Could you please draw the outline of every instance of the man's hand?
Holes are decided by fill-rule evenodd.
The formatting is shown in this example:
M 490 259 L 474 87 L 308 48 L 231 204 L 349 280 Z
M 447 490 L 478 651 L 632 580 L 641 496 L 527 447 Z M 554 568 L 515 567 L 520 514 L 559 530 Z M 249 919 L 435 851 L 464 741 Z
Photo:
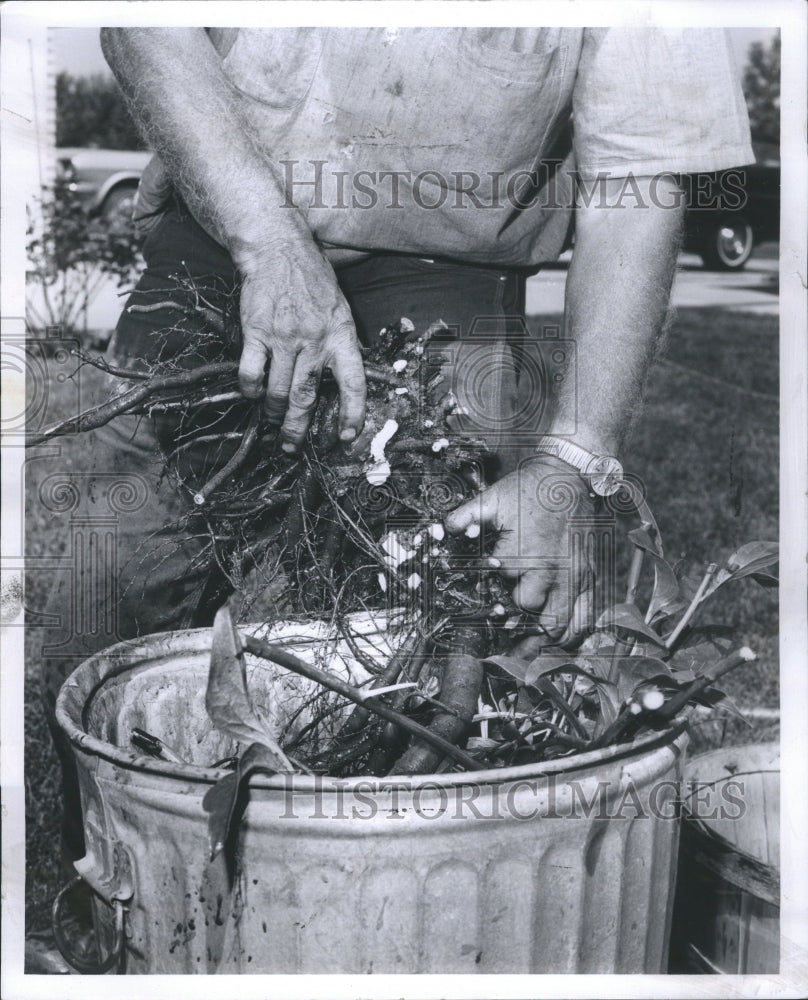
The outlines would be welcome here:
M 513 593 L 515 602 L 526 611 L 538 613 L 539 622 L 551 639 L 567 644 L 581 637 L 590 617 L 593 593 L 593 580 L 587 552 L 573 553 L 569 535 L 568 517 L 572 512 L 578 517 L 595 512 L 588 489 L 582 478 L 558 460 L 540 458 L 527 461 L 517 471 L 506 476 L 451 513 L 444 522 L 451 533 L 460 533 L 473 523 L 494 529 L 499 534 L 493 550 L 493 560 L 502 576 L 515 582 Z
M 243 344 L 238 380 L 243 394 L 253 399 L 263 396 L 266 363 L 270 363 L 266 382 L 265 411 L 268 422 L 281 426 L 282 447 L 291 453 L 301 446 L 315 408 L 323 367 L 331 368 L 340 390 L 339 436 L 344 442 L 355 439 L 364 422 L 366 389 L 362 357 L 350 310 L 338 287 L 332 268 L 315 247 L 297 239 L 293 245 L 278 245 L 242 264 L 241 317 Z
M 575 247 L 566 285 L 565 335 L 576 342 L 576 360 L 561 384 L 547 433 L 564 436 L 595 454 L 619 456 L 633 415 L 638 411 L 645 378 L 667 310 L 683 219 L 681 192 L 672 176 L 632 178 L 640 199 L 633 209 L 623 202 L 624 180 L 608 177 L 598 190 L 603 197 L 586 203 L 580 197 L 576 212 Z M 523 609 L 541 612 L 540 619 L 551 637 L 565 644 L 579 636 L 592 614 L 594 592 L 589 552 L 571 552 L 567 516 L 594 512 L 585 482 L 557 459 L 533 458 L 447 518 L 448 530 L 461 531 L 474 522 L 492 526 L 501 533 L 493 552 L 505 576 L 516 581 L 514 599 Z M 578 497 L 569 507 L 554 502 L 548 474 L 553 473 Z
M 337 285 L 335 274 L 315 243 L 308 225 L 298 209 L 287 206 L 272 153 L 259 141 L 248 105 L 224 74 L 221 59 L 203 28 L 106 28 L 101 31 L 102 50 L 160 160 L 149 165 L 141 193 L 141 214 L 156 217 L 170 180 L 199 224 L 229 251 L 243 279 L 241 302 L 243 349 L 239 374 L 241 389 L 250 398 L 261 398 L 267 377 L 266 404 L 268 420 L 282 426 L 281 435 L 286 450 L 296 450 L 302 442 L 313 412 L 323 367 L 330 367 L 340 387 L 340 437 L 347 442 L 357 435 L 364 421 L 365 382 L 361 356 L 350 311 Z
M 350 310 L 339 289 L 332 268 L 314 246 L 309 235 L 296 230 L 288 240 L 260 253 L 245 254 L 241 267 L 244 278 L 241 293 L 241 315 L 243 347 L 239 371 L 240 388 L 247 397 L 259 398 L 264 394 L 265 368 L 270 362 L 265 407 L 268 422 L 281 426 L 284 450 L 296 451 L 301 445 L 313 414 L 323 367 L 330 367 L 340 387 L 340 438 L 348 442 L 358 435 L 364 421 L 365 387 L 363 363 Z M 156 154 L 144 170 L 137 194 L 133 219 L 138 236 L 144 239 L 161 220 L 172 189 L 171 178 Z M 248 243 L 236 234 L 238 243 Z

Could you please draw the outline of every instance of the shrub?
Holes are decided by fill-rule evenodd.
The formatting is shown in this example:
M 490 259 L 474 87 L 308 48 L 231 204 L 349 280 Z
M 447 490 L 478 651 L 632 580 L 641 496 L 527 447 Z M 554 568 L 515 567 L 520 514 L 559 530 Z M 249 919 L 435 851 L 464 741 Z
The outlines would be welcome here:
M 43 195 L 36 209 L 29 209 L 26 251 L 28 260 L 27 280 L 29 285 L 27 325 L 30 332 L 40 332 L 47 327 L 59 327 L 66 334 L 86 326 L 87 309 L 107 279 L 112 279 L 120 287 L 134 280 L 138 266 L 138 257 L 134 231 L 113 227 L 103 219 L 90 218 L 78 197 L 64 180 L 57 180 L 52 188 L 43 190 Z

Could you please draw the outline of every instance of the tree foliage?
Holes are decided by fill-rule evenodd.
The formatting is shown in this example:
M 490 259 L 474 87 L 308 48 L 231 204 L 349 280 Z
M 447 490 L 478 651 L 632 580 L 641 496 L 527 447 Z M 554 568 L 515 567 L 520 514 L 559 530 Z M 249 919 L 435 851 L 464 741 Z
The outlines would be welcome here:
M 101 74 L 75 77 L 65 72 L 60 72 L 56 79 L 56 119 L 57 147 L 84 147 L 127 150 L 138 150 L 146 148 L 118 87 L 114 80 Z
M 780 132 L 780 83 L 781 49 L 780 35 L 778 31 L 767 46 L 760 42 L 753 42 L 749 49 L 748 59 L 743 78 L 743 88 L 749 112 L 752 137 L 753 142 L 779 146 Z

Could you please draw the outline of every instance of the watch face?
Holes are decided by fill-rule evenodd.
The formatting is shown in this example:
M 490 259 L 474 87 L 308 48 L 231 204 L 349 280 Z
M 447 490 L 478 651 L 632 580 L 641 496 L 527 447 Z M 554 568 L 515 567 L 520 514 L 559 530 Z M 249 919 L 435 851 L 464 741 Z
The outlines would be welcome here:
M 613 457 L 604 456 L 595 462 L 590 473 L 590 484 L 593 491 L 599 496 L 610 496 L 619 490 L 623 482 L 623 469 L 621 463 Z

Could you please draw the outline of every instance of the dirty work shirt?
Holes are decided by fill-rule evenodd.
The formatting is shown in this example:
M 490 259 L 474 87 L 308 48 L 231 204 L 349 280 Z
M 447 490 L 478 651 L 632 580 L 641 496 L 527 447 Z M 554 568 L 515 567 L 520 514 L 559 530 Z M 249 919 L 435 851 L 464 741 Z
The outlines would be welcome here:
M 313 28 L 249 29 L 210 29 L 227 77 L 245 97 L 245 106 L 260 142 L 278 166 L 286 202 L 302 209 L 314 234 L 323 246 L 435 255 L 491 265 L 532 266 L 557 258 L 569 227 L 573 163 L 584 181 L 605 174 L 615 177 L 718 170 L 753 162 L 746 109 L 727 34 L 719 29 L 622 29 L 518 28 L 451 29 Z

